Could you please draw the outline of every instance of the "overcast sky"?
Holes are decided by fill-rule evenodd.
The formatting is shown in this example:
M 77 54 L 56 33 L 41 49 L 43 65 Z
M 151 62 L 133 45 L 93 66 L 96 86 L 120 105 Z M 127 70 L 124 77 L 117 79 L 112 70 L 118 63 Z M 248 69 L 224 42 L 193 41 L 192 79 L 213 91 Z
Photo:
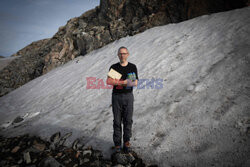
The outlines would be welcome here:
M 0 3 L 0 55 L 7 57 L 15 53 L 32 42 L 42 39 L 51 37 L 57 32 L 59 27 L 65 25 L 70 18 L 74 17 L 79 16 L 86 11 L 94 8 L 99 5 L 99 0 L 1 0 Z

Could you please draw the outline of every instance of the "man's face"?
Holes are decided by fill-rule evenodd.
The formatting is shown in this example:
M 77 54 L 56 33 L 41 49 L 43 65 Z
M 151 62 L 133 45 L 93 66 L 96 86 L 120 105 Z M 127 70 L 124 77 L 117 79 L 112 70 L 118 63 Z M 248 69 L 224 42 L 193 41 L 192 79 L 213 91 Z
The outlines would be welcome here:
M 129 55 L 128 51 L 126 50 L 128 49 L 123 48 L 119 50 L 121 51 L 118 53 L 118 56 L 120 60 L 121 63 L 122 61 L 122 63 L 126 61 Z

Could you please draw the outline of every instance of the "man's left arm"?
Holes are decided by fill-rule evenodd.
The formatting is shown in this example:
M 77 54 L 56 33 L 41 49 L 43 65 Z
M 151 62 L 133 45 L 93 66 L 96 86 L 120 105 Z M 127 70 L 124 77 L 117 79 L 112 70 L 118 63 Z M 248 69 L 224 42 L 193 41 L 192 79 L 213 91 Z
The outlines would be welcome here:
M 136 79 L 134 82 L 135 82 L 135 86 L 137 86 L 138 80 L 139 79 L 138 76 L 137 67 L 135 65 L 135 69 Z
M 139 77 L 138 79 L 137 67 L 135 66 L 134 70 L 135 72 L 135 76 L 136 74 L 135 79 L 136 80 L 132 81 L 129 79 L 127 81 L 127 86 L 137 86 L 138 81 Z

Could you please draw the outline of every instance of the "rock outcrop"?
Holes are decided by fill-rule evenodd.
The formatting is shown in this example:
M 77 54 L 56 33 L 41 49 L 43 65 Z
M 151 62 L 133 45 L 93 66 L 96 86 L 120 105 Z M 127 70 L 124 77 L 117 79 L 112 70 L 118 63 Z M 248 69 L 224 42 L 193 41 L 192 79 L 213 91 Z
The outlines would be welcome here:
M 40 40 L 33 42 L 17 52 L 18 53 L 16 53 L 11 56 L 15 56 L 30 55 L 36 53 L 40 50 L 39 49 L 44 47 L 50 39 L 51 38 L 47 38 L 47 39 Z
M 37 77 L 42 75 L 44 64 L 44 58 L 43 54 L 45 54 L 49 52 L 48 47 L 49 47 L 53 44 L 51 40 L 47 39 L 43 40 L 42 40 L 35 42 L 34 42 L 26 47 L 19 51 L 20 55 L 19 54 L 15 54 L 11 58 L 15 60 L 13 60 L 6 66 L 0 70 L 0 96 L 2 96 L 15 89 L 23 85 L 33 79 Z M 50 41 L 49 45 L 47 42 Z
M 221 0 L 214 1 L 204 0 L 200 1 L 196 0 L 182 0 L 178 1 L 170 0 L 152 0 L 148 1 L 144 0 L 122 0 L 118 1 L 112 0 L 101 0 L 100 5 L 93 9 L 86 12 L 79 17 L 76 17 L 69 20 L 65 26 L 60 27 L 57 33 L 50 39 L 46 39 L 32 44 L 17 52 L 14 56 L 22 55 L 22 57 L 12 62 L 6 67 L 0 71 L 0 96 L 2 96 L 26 83 L 31 80 L 50 71 L 55 68 L 73 59 L 78 56 L 86 54 L 96 49 L 103 47 L 109 43 L 126 36 L 131 36 L 144 31 L 155 26 L 164 25 L 170 23 L 175 23 L 206 14 L 229 10 L 246 6 L 249 2 L 246 0 L 240 0 L 236 1 L 232 0 L 227 1 Z
M 22 56 L 16 56 L 14 57 L 2 57 L 0 60 L 0 71 L 7 66 L 14 60 Z
M 7 138 L 0 136 L 0 147 L 1 145 L 0 154 L 1 157 L 0 162 L 0 166 L 27 166 L 50 167 L 58 167 L 62 166 L 79 167 L 83 166 L 96 167 L 106 167 L 117 166 L 124 167 L 122 166 L 141 167 L 157 167 L 157 165 L 146 165 L 140 157 L 134 152 L 128 154 L 122 153 L 113 153 L 110 159 L 103 159 L 103 153 L 99 150 L 95 150 L 90 146 L 85 146 L 79 143 L 79 140 L 77 139 L 73 142 L 71 148 L 64 145 L 66 139 L 73 133 L 69 133 L 61 137 L 61 133 L 58 132 L 50 137 L 50 141 L 43 140 L 38 136 L 33 136 L 26 134 L 19 136 Z

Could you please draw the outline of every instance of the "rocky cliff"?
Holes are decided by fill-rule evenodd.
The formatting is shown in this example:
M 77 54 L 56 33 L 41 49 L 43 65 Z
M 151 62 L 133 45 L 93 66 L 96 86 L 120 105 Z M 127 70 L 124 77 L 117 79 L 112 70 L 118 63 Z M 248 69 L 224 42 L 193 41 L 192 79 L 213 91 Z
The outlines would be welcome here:
M 29 55 L 34 54 L 38 52 L 39 52 L 40 47 L 41 48 L 45 48 L 44 47 L 50 39 L 49 37 L 48 39 L 44 39 L 33 42 L 17 52 L 18 53 L 13 54 L 12 57 L 15 56 Z
M 73 59 L 78 56 L 86 54 L 94 50 L 102 47 L 113 41 L 129 35 L 131 36 L 144 31 L 155 26 L 164 25 L 170 23 L 176 23 L 202 15 L 229 10 L 246 6 L 248 2 L 247 0 L 219 0 L 215 1 L 205 0 L 149 0 L 100 0 L 100 5 L 93 9 L 86 12 L 79 17 L 76 17 L 69 20 L 65 26 L 60 27 L 57 33 L 50 39 L 40 41 L 41 44 L 33 43 L 28 47 L 21 50 L 11 56 L 16 56 L 23 55 L 19 58 L 14 60 L 6 67 L 0 71 L 0 97 L 19 87 L 31 80 L 46 73 L 55 68 Z

